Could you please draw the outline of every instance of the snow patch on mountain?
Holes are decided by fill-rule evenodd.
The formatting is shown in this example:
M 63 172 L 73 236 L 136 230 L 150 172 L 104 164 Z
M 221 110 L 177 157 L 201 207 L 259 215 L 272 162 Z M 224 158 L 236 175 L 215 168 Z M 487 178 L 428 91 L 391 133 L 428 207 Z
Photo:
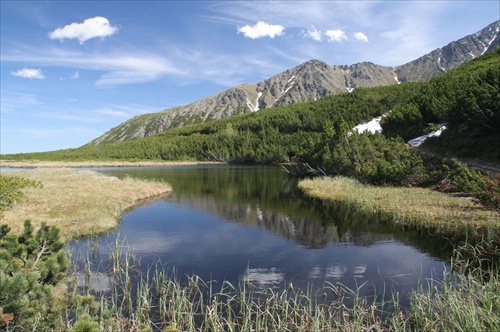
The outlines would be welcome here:
M 293 86 L 295 83 L 295 75 L 293 75 L 287 82 L 285 85 L 284 89 L 282 91 L 282 95 L 286 94 Z
M 285 94 L 294 86 L 292 85 L 296 82 L 292 82 L 290 86 L 287 88 L 286 89 L 283 93 L 284 94 Z
M 380 122 L 382 118 L 382 116 L 375 118 L 368 122 L 364 123 L 358 125 L 353 128 L 355 130 L 359 133 L 364 133 L 362 132 L 368 131 L 374 134 L 375 133 L 379 132 L 378 133 L 382 132 L 382 128 L 380 124 Z
M 482 46 L 486 46 L 485 47 L 481 54 L 482 56 L 487 50 L 488 52 L 488 50 L 493 42 L 494 42 L 497 37 L 498 39 L 498 35 L 500 31 L 500 27 L 497 27 L 495 31 L 496 32 L 495 36 L 491 39 L 487 46 L 482 43 L 480 43 L 484 45 Z
M 373 133 L 371 134 L 378 133 L 382 133 L 382 128 L 380 123 L 383 117 L 385 117 L 388 113 L 381 116 L 375 118 L 368 122 L 360 124 L 354 127 L 353 130 L 356 130 L 359 134 L 367 131 Z M 439 137 L 442 133 L 447 128 L 445 124 L 440 124 L 437 130 L 422 136 L 410 140 L 406 143 L 412 147 L 416 147 L 422 144 L 427 138 L 432 137 Z
M 411 146 L 412 147 L 416 147 L 422 144 L 427 138 L 432 137 L 439 137 L 442 133 L 443 131 L 447 129 L 446 125 L 442 124 L 441 124 L 438 130 L 434 131 L 430 133 L 413 139 L 408 141 L 407 144 Z
M 443 66 L 442 68 L 441 61 L 441 57 L 439 56 L 437 61 L 438 63 L 438 65 L 439 69 L 443 71 L 444 72 L 446 72 L 446 70 Z
M 253 112 L 257 112 L 259 109 L 259 100 L 262 95 L 262 92 L 258 92 L 258 95 L 256 99 L 255 103 L 253 103 L 248 99 L 250 98 L 246 97 L 246 103 L 248 108 Z
M 257 112 L 259 109 L 259 100 L 262 95 L 262 92 L 259 92 L 255 103 L 255 108 L 254 106 L 253 112 Z

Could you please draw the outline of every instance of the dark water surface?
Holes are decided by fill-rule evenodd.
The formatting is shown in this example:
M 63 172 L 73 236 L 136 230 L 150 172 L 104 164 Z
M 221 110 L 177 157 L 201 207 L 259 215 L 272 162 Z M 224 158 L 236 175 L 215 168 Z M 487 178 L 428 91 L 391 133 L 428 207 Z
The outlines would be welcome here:
M 290 179 L 278 166 L 218 166 L 153 167 L 135 168 L 104 168 L 98 170 L 106 175 L 161 179 L 172 185 L 174 191 L 164 198 L 142 205 L 124 214 L 119 229 L 98 239 L 97 251 L 92 268 L 105 270 L 107 258 L 114 242 L 124 245 L 140 259 L 143 270 L 159 261 L 168 268 L 175 268 L 179 277 L 196 274 L 204 280 L 227 281 L 236 284 L 243 280 L 261 288 L 271 287 L 277 289 L 288 288 L 290 282 L 296 287 L 306 288 L 308 285 L 316 289 L 326 282 L 356 288 L 362 285 L 361 295 L 388 294 L 394 289 L 404 296 L 431 277 L 439 279 L 449 264 L 447 260 L 452 251 L 446 240 L 421 235 L 414 231 L 404 231 L 374 216 L 361 213 L 340 204 L 328 203 L 306 197 L 297 189 L 295 180 Z M 88 240 L 78 240 L 77 249 L 84 252 L 89 245 Z M 101 288 L 106 289 L 106 282 L 101 280 Z

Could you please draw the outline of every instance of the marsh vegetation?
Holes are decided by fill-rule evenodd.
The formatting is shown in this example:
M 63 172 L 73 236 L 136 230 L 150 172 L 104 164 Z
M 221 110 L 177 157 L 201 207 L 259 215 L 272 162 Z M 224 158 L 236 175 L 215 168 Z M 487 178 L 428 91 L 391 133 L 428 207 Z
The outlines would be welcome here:
M 50 226 L 54 225 L 60 229 L 63 239 L 68 240 L 75 237 L 88 236 L 94 234 L 100 234 L 116 228 L 123 212 L 149 198 L 169 193 L 171 189 L 168 184 L 157 181 L 150 181 L 133 178 L 118 179 L 114 177 L 108 177 L 93 171 L 77 171 L 66 168 L 60 168 L 50 169 L 40 168 L 32 171 L 3 171 L 0 176 L 2 183 L 7 182 L 11 179 L 23 179 L 24 182 L 38 184 L 34 186 L 28 186 L 22 191 L 23 199 L 16 198 L 14 203 L 4 213 L 2 222 L 8 224 L 14 233 L 21 234 L 24 220 L 30 220 L 34 227 L 39 227 L 43 221 Z
M 357 209 L 385 215 L 396 224 L 408 228 L 416 228 L 424 230 L 436 236 L 442 236 L 457 240 L 481 241 L 483 239 L 500 243 L 500 217 L 498 212 L 485 207 L 472 197 L 463 193 L 445 193 L 427 188 L 396 187 L 381 187 L 364 184 L 354 179 L 343 177 L 304 179 L 299 183 L 299 187 L 306 191 L 310 195 L 324 199 L 344 202 L 352 205 Z

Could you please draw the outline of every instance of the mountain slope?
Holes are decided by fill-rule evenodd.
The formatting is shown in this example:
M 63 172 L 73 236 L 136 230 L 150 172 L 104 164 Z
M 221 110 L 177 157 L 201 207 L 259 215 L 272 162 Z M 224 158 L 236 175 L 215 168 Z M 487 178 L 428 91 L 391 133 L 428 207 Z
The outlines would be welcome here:
M 137 116 L 110 130 L 91 142 L 87 145 L 96 145 L 104 143 L 117 142 L 155 135 L 168 129 L 205 121 L 224 118 L 234 115 L 253 112 L 266 108 L 317 99 L 328 95 L 349 92 L 358 87 L 370 87 L 395 84 L 414 81 L 426 81 L 498 47 L 500 43 L 500 21 L 496 21 L 478 32 L 460 39 L 406 64 L 395 67 L 387 67 L 365 62 L 352 65 L 332 66 L 318 60 L 308 61 L 294 68 L 285 71 L 257 84 L 241 84 L 188 105 L 168 109 L 161 112 Z
M 496 49 L 500 43 L 500 21 L 497 21 L 478 32 L 458 40 L 450 43 L 442 48 L 439 48 L 419 58 L 406 64 L 396 67 L 395 71 L 397 74 L 399 81 L 403 82 L 414 81 L 426 81 L 475 58 L 489 51 Z
M 287 105 L 298 102 L 318 99 L 328 95 L 351 91 L 357 87 L 370 87 L 382 85 L 397 84 L 393 68 L 389 67 L 378 66 L 371 63 L 362 63 L 349 66 L 331 66 L 319 60 L 312 60 L 286 71 L 257 84 L 242 84 L 203 99 L 191 104 L 170 109 L 158 113 L 146 114 L 135 117 L 114 128 L 89 144 L 94 145 L 151 136 L 171 128 L 179 127 L 189 124 L 200 123 L 210 120 L 225 118 L 234 115 L 248 113 L 271 107 Z

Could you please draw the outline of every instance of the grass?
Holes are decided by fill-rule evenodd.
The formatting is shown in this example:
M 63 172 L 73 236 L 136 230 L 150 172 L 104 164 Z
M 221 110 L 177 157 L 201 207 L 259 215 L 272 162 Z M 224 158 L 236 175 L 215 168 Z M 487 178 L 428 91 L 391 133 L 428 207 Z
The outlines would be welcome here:
M 139 332 L 166 331 L 172 332 L 189 331 L 263 331 L 281 331 L 285 332 L 312 331 L 500 331 L 500 281 L 498 277 L 499 248 L 488 248 L 492 242 L 484 242 L 475 246 L 465 245 L 455 251 L 450 270 L 446 270 L 441 280 L 423 280 L 418 288 L 411 294 L 411 305 L 408 309 L 400 306 L 398 293 L 394 293 L 387 303 L 374 298 L 370 300 L 359 295 L 363 284 L 356 289 L 350 289 L 339 283 L 325 283 L 324 287 L 313 293 L 310 288 L 296 290 L 291 282 L 282 290 L 262 289 L 243 279 L 237 286 L 227 281 L 205 281 L 195 275 L 186 276 L 181 282 L 174 273 L 158 263 L 145 272 L 141 272 L 140 258 L 135 257 L 127 247 L 119 244 L 115 238 L 114 250 L 110 252 L 109 262 L 97 278 L 105 280 L 107 286 L 100 290 L 92 289 L 96 276 L 90 259 L 92 252 L 87 252 L 87 257 L 78 257 L 67 281 L 67 288 L 58 296 L 52 295 L 51 311 L 49 316 L 36 315 L 33 326 L 2 326 L 0 313 L 0 327 L 8 331 L 24 330 L 49 331 L 117 331 Z M 497 259 L 486 259 L 480 253 L 494 251 Z M 86 286 L 78 286 L 82 277 L 87 279 Z
M 349 289 L 340 284 L 325 283 L 323 288 L 314 293 L 309 290 L 294 289 L 291 283 L 284 290 L 260 289 L 242 281 L 238 286 L 225 281 L 215 290 L 216 281 L 205 281 L 195 275 L 187 276 L 186 282 L 180 282 L 173 273 L 158 265 L 153 266 L 148 273 L 137 275 L 140 262 L 128 253 L 120 252 L 121 246 L 111 256 L 112 263 L 108 269 L 111 291 L 107 293 L 96 294 L 95 302 L 80 307 L 75 319 L 66 324 L 70 326 L 78 322 L 78 317 L 88 321 L 87 313 L 95 319 L 96 331 L 237 331 L 481 331 L 500 331 L 500 281 L 496 272 L 477 268 L 477 261 L 483 259 L 479 256 L 465 257 L 463 253 L 468 251 L 470 246 L 466 245 L 457 250 L 450 270 L 445 272 L 442 280 L 427 280 L 428 286 L 417 288 L 411 296 L 411 308 L 400 308 L 398 295 L 394 294 L 389 303 L 359 297 L 359 289 Z
M 26 199 L 16 204 L 4 213 L 2 223 L 7 223 L 14 233 L 18 234 L 22 231 L 24 220 L 30 220 L 36 229 L 42 222 L 59 227 L 64 240 L 77 237 L 103 233 L 116 227 L 123 212 L 147 199 L 154 198 L 171 191 L 169 185 L 161 182 L 129 178 L 120 179 L 103 175 L 92 171 L 79 171 L 63 168 L 53 168 L 49 169 L 37 169 L 33 171 L 15 171 L 1 172 L 2 176 L 17 176 L 42 182 L 43 188 L 24 188 Z
M 214 162 L 194 162 L 188 161 L 184 162 L 148 161 L 127 161 L 123 160 L 119 161 L 92 160 L 86 161 L 49 161 L 27 160 L 23 161 L 21 160 L 17 161 L 11 160 L 0 160 L 0 167 L 25 168 L 79 168 L 102 167 L 133 167 L 156 166 L 181 166 L 203 164 L 221 164 Z
M 483 242 L 474 245 L 466 244 L 457 249 L 451 263 L 453 271 L 445 274 L 443 280 L 438 282 L 431 280 L 427 291 L 417 290 L 413 295 L 411 301 L 411 315 L 410 322 L 416 330 L 427 331 L 500 331 L 500 280 L 499 276 L 500 258 L 500 249 L 491 242 Z M 483 256 L 483 253 L 489 253 L 489 256 Z
M 390 216 L 394 222 L 403 226 L 414 227 L 427 230 L 436 234 L 454 237 L 458 236 L 476 240 L 485 239 L 500 243 L 500 213 L 487 209 L 469 197 L 464 197 L 438 192 L 430 189 L 401 187 L 377 187 L 363 184 L 353 179 L 342 177 L 325 177 L 299 181 L 299 187 L 311 196 L 326 199 L 345 202 L 369 213 L 378 213 Z

